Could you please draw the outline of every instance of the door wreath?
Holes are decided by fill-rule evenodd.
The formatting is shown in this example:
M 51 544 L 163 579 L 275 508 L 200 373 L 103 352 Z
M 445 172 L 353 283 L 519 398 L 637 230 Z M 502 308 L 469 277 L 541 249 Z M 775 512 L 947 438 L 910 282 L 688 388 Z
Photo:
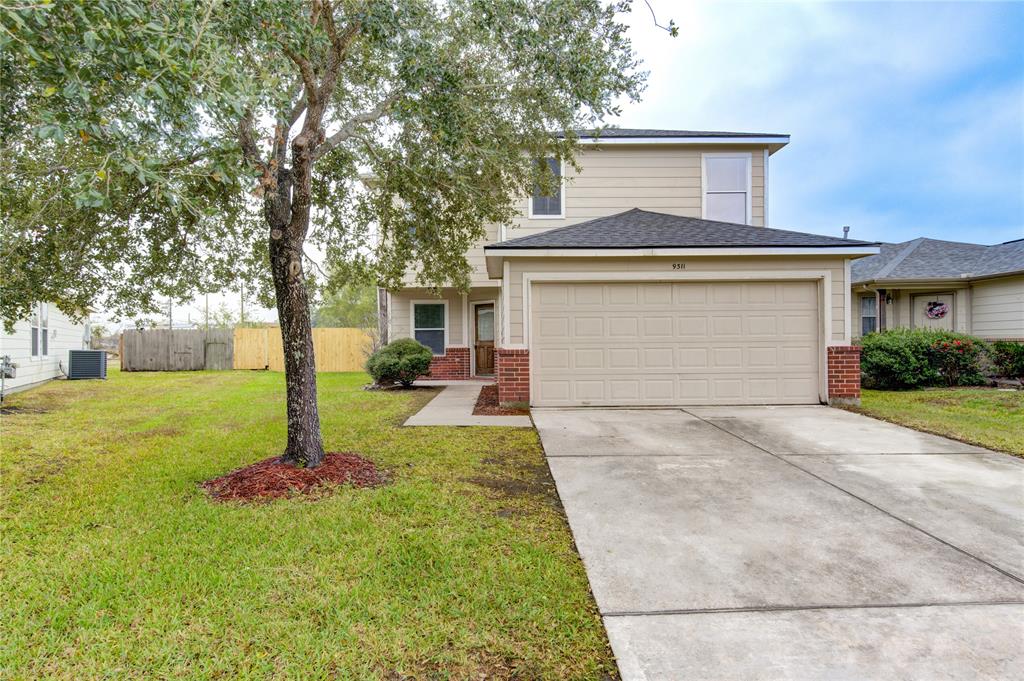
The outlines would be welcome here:
M 945 317 L 949 311 L 949 305 L 939 301 L 932 301 L 927 303 L 925 312 L 928 319 L 940 319 Z

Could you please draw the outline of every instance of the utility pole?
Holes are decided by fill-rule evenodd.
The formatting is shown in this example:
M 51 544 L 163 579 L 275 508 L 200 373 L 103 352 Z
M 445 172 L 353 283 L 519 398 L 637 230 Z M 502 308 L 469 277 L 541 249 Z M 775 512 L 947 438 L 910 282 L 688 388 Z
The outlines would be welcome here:
M 241 301 L 240 322 L 240 326 L 244 326 L 245 322 L 244 311 L 245 295 L 244 284 L 244 280 L 241 283 Z
M 208 335 L 209 327 L 209 295 L 208 291 L 205 295 L 205 329 Z

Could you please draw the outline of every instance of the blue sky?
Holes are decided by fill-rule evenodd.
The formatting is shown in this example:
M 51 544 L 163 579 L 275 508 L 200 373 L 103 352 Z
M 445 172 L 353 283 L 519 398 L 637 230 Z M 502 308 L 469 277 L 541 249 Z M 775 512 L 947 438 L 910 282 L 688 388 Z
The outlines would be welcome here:
M 634 46 L 651 75 L 642 103 L 624 105 L 620 126 L 791 133 L 791 144 L 772 157 L 770 169 L 770 226 L 837 235 L 847 223 L 854 238 L 900 241 L 921 236 L 990 244 L 1024 237 L 1024 3 L 698 2 L 651 0 L 661 24 L 673 19 L 681 28 L 676 39 L 654 27 L 643 0 L 637 0 L 629 21 Z

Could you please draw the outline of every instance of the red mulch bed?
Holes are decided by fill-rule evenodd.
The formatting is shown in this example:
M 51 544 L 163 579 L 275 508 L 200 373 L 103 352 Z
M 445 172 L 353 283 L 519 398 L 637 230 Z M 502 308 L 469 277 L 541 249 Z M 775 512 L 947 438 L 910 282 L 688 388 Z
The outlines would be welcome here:
M 201 485 L 215 500 L 253 501 L 268 500 L 298 495 L 309 495 L 336 485 L 350 485 L 358 488 L 379 486 L 387 483 L 388 479 L 373 462 L 353 453 L 332 452 L 326 454 L 321 465 L 313 469 L 297 467 L 288 463 L 283 463 L 280 457 L 272 457 L 205 482 Z
M 528 415 L 530 410 L 524 409 L 513 409 L 501 407 L 498 398 L 498 389 L 497 385 L 488 385 L 483 387 L 473 410 L 473 415 L 494 415 L 499 416 Z

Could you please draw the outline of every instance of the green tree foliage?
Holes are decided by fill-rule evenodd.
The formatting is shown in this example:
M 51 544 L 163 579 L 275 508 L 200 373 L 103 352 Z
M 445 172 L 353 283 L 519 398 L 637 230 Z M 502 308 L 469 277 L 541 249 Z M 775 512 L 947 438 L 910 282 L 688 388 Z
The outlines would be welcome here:
M 314 312 L 314 327 L 372 328 L 376 326 L 377 316 L 377 290 L 375 286 L 353 282 L 344 285 L 338 289 L 325 294 L 321 303 Z
M 410 338 L 404 338 L 393 341 L 371 355 L 366 363 L 366 370 L 378 385 L 392 385 L 397 382 L 408 388 L 420 376 L 428 375 L 433 353 L 429 348 Z
M 321 458 L 308 294 L 314 283 L 305 273 L 307 243 L 322 249 L 338 285 L 359 276 L 394 287 L 412 264 L 420 286 L 467 285 L 470 269 L 463 254 L 485 234 L 485 224 L 510 220 L 516 197 L 555 180 L 532 160 L 551 155 L 572 161 L 578 128 L 595 126 L 617 112 L 616 101 L 638 96 L 643 81 L 618 14 L 630 10 L 630 0 L 273 0 L 40 0 L 0 4 L 0 47 L 3 223 L 0 312 L 7 326 L 26 315 L 33 300 L 53 300 L 64 312 L 101 307 L 120 315 L 156 311 L 158 297 L 180 300 L 228 285 L 255 286 L 266 304 L 276 301 L 284 342 L 289 429 L 285 457 L 312 466 Z

